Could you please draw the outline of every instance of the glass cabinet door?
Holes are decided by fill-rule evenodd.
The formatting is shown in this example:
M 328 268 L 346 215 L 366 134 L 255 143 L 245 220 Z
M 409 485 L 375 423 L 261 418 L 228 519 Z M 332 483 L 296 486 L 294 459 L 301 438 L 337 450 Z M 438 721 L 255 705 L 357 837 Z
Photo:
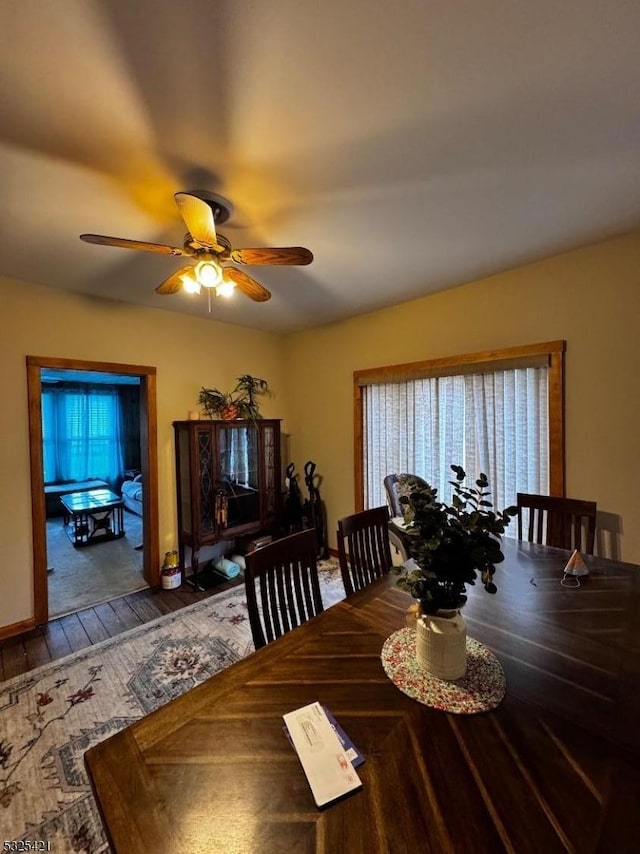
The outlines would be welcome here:
M 220 426 L 218 432 L 219 472 L 218 490 L 223 491 L 226 498 L 226 527 L 230 528 L 254 522 L 260 521 L 260 488 L 258 428 L 251 424 L 232 424 Z

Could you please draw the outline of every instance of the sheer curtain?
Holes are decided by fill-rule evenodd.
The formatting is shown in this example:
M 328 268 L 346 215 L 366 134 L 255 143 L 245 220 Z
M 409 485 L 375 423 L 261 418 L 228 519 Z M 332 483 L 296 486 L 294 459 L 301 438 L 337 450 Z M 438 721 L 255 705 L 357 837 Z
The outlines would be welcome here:
M 102 388 L 85 388 L 43 387 L 42 396 L 43 460 L 45 483 L 70 480 L 79 481 L 96 478 L 106 481 L 113 485 L 122 475 L 124 467 L 122 444 L 120 400 L 117 390 Z
M 461 464 L 471 477 L 484 471 L 489 478 L 494 506 L 502 508 L 516 503 L 516 492 L 549 493 L 548 408 L 548 369 L 535 367 L 370 385 L 363 389 L 363 410 L 365 507 L 374 507 L 387 503 L 382 481 L 387 474 L 408 472 L 421 476 L 438 489 L 439 498 L 450 501 L 452 490 L 448 483 L 452 476 L 450 464 Z

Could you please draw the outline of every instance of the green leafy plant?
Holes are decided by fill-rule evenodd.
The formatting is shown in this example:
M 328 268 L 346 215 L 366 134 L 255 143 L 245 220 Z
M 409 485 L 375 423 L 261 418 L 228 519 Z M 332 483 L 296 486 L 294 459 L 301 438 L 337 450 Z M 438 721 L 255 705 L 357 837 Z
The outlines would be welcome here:
M 438 501 L 436 488 L 409 484 L 408 493 L 398 499 L 405 507 L 405 537 L 408 550 L 415 563 L 414 567 L 397 567 L 394 571 L 400 575 L 397 584 L 420 602 L 423 613 L 457 609 L 466 602 L 466 584 L 474 584 L 479 571 L 485 591 L 496 594 L 497 588 L 493 580 L 495 565 L 505 560 L 501 548 L 501 537 L 513 516 L 517 514 L 517 507 L 509 507 L 502 511 L 493 511 L 487 475 L 480 473 L 473 486 L 465 485 L 466 473 L 461 466 L 451 465 L 457 479 L 448 482 L 454 487 L 451 504 Z
M 238 376 L 236 385 L 231 392 L 226 393 L 216 389 L 202 388 L 199 394 L 198 403 L 204 410 L 206 415 L 211 418 L 222 418 L 226 420 L 244 419 L 255 420 L 260 419 L 258 399 L 263 395 L 272 395 L 266 380 L 248 375 Z

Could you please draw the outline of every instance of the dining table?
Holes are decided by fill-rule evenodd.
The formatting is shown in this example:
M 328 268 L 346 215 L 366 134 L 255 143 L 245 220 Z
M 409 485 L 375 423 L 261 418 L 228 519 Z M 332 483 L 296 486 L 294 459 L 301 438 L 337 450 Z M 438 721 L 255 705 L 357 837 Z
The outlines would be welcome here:
M 504 696 L 487 712 L 448 711 L 407 694 L 383 666 L 384 646 L 404 632 L 411 598 L 398 587 L 392 572 L 87 751 L 84 758 L 109 842 L 117 854 L 200 852 L 227 854 L 287 852 L 323 854 L 448 852 L 463 853 L 640 852 L 640 566 L 585 554 L 586 575 L 563 576 L 570 552 L 504 538 L 504 558 L 493 577 L 498 592 L 490 595 L 479 583 L 471 587 L 463 612 L 469 638 L 496 659 L 504 678 Z M 316 701 L 328 709 L 365 758 L 356 771 L 363 786 L 323 808 L 318 808 L 297 755 L 283 730 L 283 715 Z

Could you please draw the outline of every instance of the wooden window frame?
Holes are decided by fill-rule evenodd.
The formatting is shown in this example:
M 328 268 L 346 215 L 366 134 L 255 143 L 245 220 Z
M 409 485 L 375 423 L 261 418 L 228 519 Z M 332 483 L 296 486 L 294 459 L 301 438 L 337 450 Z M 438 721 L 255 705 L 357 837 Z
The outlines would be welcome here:
M 364 509 L 363 438 L 364 427 L 362 390 L 364 386 L 379 383 L 390 383 L 435 376 L 455 375 L 492 370 L 506 370 L 531 366 L 533 364 L 547 364 L 549 369 L 548 385 L 549 441 L 549 486 L 551 496 L 565 497 L 565 362 L 566 340 L 553 341 L 498 350 L 491 350 L 461 355 L 353 371 L 354 411 L 354 504 L 357 512 Z

